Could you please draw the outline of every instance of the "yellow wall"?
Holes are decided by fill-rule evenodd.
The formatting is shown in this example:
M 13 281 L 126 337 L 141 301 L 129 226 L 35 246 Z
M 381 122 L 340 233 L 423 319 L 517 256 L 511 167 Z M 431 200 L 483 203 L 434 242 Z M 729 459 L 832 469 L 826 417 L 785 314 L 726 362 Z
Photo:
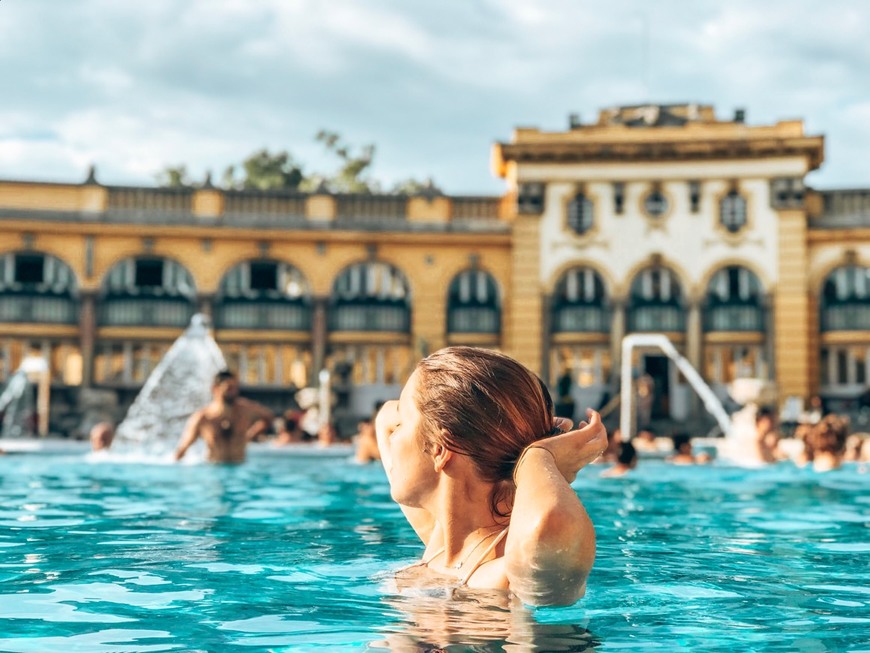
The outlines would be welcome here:
M 808 331 L 810 316 L 807 273 L 808 265 L 807 230 L 807 219 L 804 211 L 779 211 L 779 280 L 774 302 L 776 380 L 781 398 L 792 396 L 806 397 L 810 396 L 810 337 Z
M 543 302 L 540 272 L 539 220 L 537 216 L 527 216 L 523 215 L 516 218 L 513 224 L 513 249 L 511 257 L 512 290 L 506 308 L 509 318 L 506 322 L 509 330 L 506 334 L 506 352 L 537 373 L 541 374 L 543 350 Z
M 0 253 L 23 250 L 26 232 L 32 250 L 56 256 L 72 267 L 82 291 L 99 291 L 108 272 L 119 262 L 132 257 L 157 256 L 175 260 L 191 272 L 198 294 L 208 297 L 217 293 L 222 277 L 234 266 L 244 261 L 267 259 L 288 262 L 304 273 L 314 297 L 329 297 L 336 279 L 345 267 L 372 259 L 392 264 L 406 276 L 412 293 L 412 325 L 411 342 L 415 352 L 432 351 L 446 345 L 446 310 L 448 287 L 455 275 L 475 265 L 493 275 L 501 291 L 504 304 L 511 291 L 510 234 L 323 231 L 248 230 L 210 225 L 194 226 L 136 225 L 12 220 L 0 222 Z M 96 337 L 144 339 L 167 335 L 148 329 L 119 332 L 100 329 Z M 92 238 L 92 276 L 87 276 L 87 239 Z M 49 336 L 51 329 L 46 327 L 40 335 Z

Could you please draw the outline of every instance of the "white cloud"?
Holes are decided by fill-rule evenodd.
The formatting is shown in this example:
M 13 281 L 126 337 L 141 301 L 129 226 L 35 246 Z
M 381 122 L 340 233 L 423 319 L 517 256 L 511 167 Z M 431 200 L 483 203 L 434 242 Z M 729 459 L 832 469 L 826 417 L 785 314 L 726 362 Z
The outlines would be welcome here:
M 552 0 L 544 4 L 513 0 L 444 0 L 438 4 L 382 0 L 201 0 L 131 3 L 103 0 L 54 1 L 0 2 L 0 63 L 3 67 L 3 102 L 0 106 L 0 176 L 44 178 L 50 173 L 78 181 L 94 160 L 104 181 L 150 183 L 163 165 L 184 163 L 199 176 L 208 168 L 217 173 L 259 147 L 290 150 L 312 170 L 330 165 L 311 137 L 320 128 L 338 129 L 351 143 L 378 143 L 375 171 L 392 178 L 433 175 L 450 192 L 498 192 L 502 185 L 489 176 L 489 144 L 509 138 L 511 126 L 528 123 L 550 129 L 563 129 L 568 112 L 580 111 L 588 121 L 603 106 L 649 100 L 712 102 L 725 117 L 737 106 L 747 107 L 752 123 L 804 117 L 810 130 L 828 135 L 827 164 L 813 179 L 814 184 L 870 184 L 864 163 L 870 144 L 867 115 L 870 40 L 865 35 L 870 6 L 858 0 L 837 0 L 821 4 L 804 0 L 704 2 L 623 0 Z M 649 30 L 649 48 L 644 47 L 644 24 Z

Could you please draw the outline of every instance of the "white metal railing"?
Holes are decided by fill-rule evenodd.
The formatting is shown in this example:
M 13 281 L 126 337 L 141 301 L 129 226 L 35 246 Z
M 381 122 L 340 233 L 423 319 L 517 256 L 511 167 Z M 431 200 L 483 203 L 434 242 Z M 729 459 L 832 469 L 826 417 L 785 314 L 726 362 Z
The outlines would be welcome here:
M 633 420 L 634 398 L 632 378 L 632 351 L 638 347 L 654 347 L 659 349 L 673 361 L 701 398 L 706 409 L 713 415 L 722 431 L 726 436 L 731 430 L 731 421 L 720 400 L 688 360 L 679 353 L 667 337 L 662 334 L 632 334 L 623 338 L 622 345 L 620 426 L 623 438 L 630 439 Z

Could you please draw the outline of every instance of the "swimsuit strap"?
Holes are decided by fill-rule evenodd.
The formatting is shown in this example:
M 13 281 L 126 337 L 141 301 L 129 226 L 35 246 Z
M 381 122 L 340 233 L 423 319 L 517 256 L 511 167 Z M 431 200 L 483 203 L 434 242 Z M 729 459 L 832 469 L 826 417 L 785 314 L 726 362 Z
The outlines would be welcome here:
M 415 564 L 422 566 L 427 566 L 436 558 L 446 551 L 446 546 L 442 546 L 439 550 L 427 558 L 424 559 Z
M 508 532 L 508 527 L 505 527 L 484 551 L 475 563 L 462 579 L 459 586 L 465 586 L 471 577 L 479 568 L 483 564 L 487 557 L 506 536 Z
M 446 547 L 443 547 L 435 553 L 427 558 L 421 560 L 410 564 L 400 569 L 399 571 L 404 571 L 419 567 L 428 567 L 429 563 L 444 552 Z

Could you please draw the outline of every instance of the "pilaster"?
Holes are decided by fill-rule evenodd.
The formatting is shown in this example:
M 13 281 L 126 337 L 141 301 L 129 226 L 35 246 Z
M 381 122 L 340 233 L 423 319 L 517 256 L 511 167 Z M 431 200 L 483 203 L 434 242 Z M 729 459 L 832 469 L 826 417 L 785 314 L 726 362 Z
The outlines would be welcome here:
M 81 388 L 90 388 L 93 383 L 93 363 L 95 355 L 96 315 L 96 291 L 81 291 L 80 296 L 79 327 L 80 348 L 82 360 L 82 371 Z
M 335 219 L 337 215 L 337 203 L 334 197 L 327 195 L 312 195 L 307 197 L 305 204 L 305 216 L 307 220 L 330 221 Z
M 616 377 L 619 373 L 621 363 L 622 345 L 622 341 L 626 334 L 626 320 L 627 300 L 624 298 L 614 298 L 611 305 L 612 309 L 610 340 L 611 377 Z
M 311 337 L 312 361 L 309 383 L 315 386 L 318 382 L 318 375 L 325 365 L 328 330 L 328 312 L 329 296 L 314 296 L 312 303 Z
M 778 231 L 779 245 L 778 282 L 774 301 L 775 353 L 776 379 L 781 401 L 790 396 L 806 398 L 810 396 L 810 339 L 808 329 L 810 322 L 808 275 L 807 219 L 803 210 L 780 210 L 779 215 L 779 227 Z
M 540 374 L 544 352 L 541 317 L 543 309 L 543 300 L 540 281 L 540 234 L 539 215 L 518 215 L 512 225 L 513 243 L 511 262 L 512 292 L 510 298 L 510 311 L 509 316 L 510 334 L 506 341 L 509 354 L 535 372 Z
M 223 195 L 220 191 L 213 189 L 201 189 L 194 192 L 192 200 L 192 211 L 195 216 L 203 218 L 214 218 L 223 214 L 224 206 L 224 200 Z

